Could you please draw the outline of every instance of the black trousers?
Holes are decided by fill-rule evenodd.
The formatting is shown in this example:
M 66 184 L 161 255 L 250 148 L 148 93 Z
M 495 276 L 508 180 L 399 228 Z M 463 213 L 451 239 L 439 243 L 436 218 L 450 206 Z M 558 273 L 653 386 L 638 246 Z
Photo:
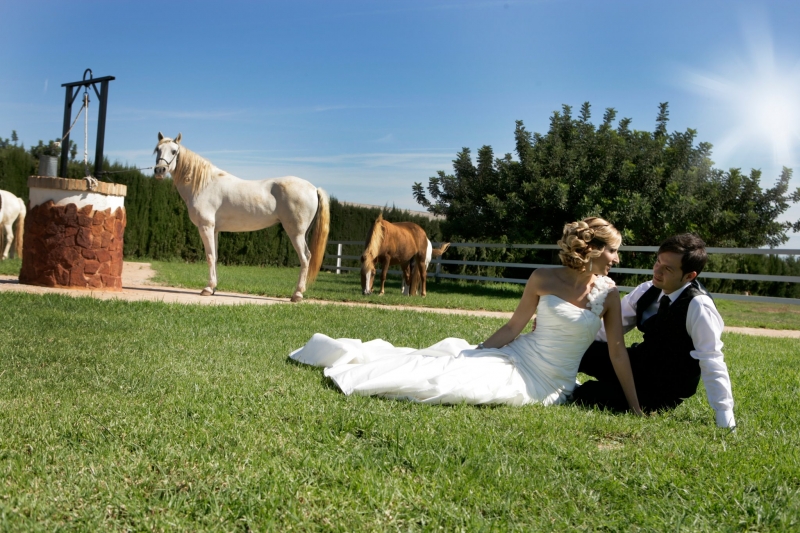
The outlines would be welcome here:
M 596 381 L 587 381 L 573 391 L 573 398 L 576 404 L 591 407 L 597 407 L 619 412 L 628 410 L 629 406 L 611 362 L 607 343 L 596 341 L 586 350 L 579 367 L 579 371 L 596 379 Z M 677 407 L 684 399 L 676 390 L 686 390 L 686 381 L 693 381 L 695 390 L 700 376 L 679 380 L 683 383 L 666 384 L 659 380 L 659 374 L 648 367 L 648 357 L 635 345 L 628 349 L 638 399 L 643 410 L 648 411 L 668 410 Z

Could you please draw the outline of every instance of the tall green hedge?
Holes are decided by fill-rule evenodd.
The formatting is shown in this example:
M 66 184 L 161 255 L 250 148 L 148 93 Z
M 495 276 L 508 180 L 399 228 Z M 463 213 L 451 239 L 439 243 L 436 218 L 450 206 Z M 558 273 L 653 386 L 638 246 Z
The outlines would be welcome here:
M 27 202 L 29 195 L 29 190 L 27 184 L 27 180 L 28 176 L 35 174 L 38 163 L 24 148 L 15 146 L 8 146 L 0 148 L 0 189 L 8 191 L 21 198 Z

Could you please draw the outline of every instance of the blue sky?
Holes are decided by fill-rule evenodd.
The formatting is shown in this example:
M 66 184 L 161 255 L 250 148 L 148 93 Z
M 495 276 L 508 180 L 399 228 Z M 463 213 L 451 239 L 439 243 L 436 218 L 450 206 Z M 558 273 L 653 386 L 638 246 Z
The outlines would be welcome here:
M 659 102 L 670 102 L 670 130 L 698 129 L 698 140 L 713 143 L 716 167 L 763 170 L 762 186 L 772 187 L 783 165 L 796 169 L 793 187 L 800 187 L 800 2 L 554 0 L 532 1 L 375 1 L 207 2 L 95 1 L 54 2 L 6 0 L 0 5 L 0 136 L 7 138 L 14 129 L 26 146 L 61 136 L 65 92 L 60 84 L 80 80 L 88 67 L 96 77 L 116 76 L 110 87 L 105 154 L 112 160 L 144 167 L 153 165 L 152 151 L 159 131 L 171 137 L 182 131 L 184 145 L 245 180 L 290 175 L 302 176 L 341 200 L 420 209 L 410 194 L 413 182 L 426 182 L 438 170 L 451 171 L 454 154 L 463 147 L 491 145 L 499 156 L 514 149 L 514 120 L 523 120 L 530 131 L 546 132 L 551 114 L 565 103 L 576 109 L 589 100 L 597 124 L 607 106 L 617 108 L 619 118 L 630 117 L 634 128 L 652 131 Z M 97 99 L 92 95 L 90 122 L 90 159 L 93 155 Z M 83 152 L 82 125 L 72 138 Z M 788 246 L 800 249 L 800 235 L 794 234 Z M 800 219 L 800 207 L 794 206 L 788 216 Z

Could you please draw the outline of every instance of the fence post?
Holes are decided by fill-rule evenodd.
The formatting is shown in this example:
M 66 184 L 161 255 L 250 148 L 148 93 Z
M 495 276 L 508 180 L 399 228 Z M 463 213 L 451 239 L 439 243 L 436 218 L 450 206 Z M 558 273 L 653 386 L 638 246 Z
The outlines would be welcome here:
M 336 275 L 340 274 L 341 270 L 340 269 L 341 265 L 342 247 L 343 246 L 340 242 L 337 246 Z

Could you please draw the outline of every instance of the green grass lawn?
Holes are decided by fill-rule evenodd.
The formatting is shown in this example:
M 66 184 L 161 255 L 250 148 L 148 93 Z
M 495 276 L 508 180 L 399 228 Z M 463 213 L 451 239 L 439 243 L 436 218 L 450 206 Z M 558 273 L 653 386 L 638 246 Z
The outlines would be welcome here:
M 15 258 L 10 258 L 0 262 L 0 275 L 9 275 L 18 276 L 20 271 L 21 265 L 21 259 Z
M 800 526 L 800 344 L 795 340 L 725 334 L 726 358 L 731 373 L 739 428 L 734 434 L 717 428 L 703 391 L 672 412 L 643 419 L 576 408 L 436 406 L 341 395 L 323 376 L 321 369 L 295 364 L 286 357 L 318 331 L 334 337 L 384 338 L 398 345 L 422 347 L 451 335 L 477 342 L 502 324 L 503 320 L 386 310 L 305 305 L 211 307 L 0 293 L 0 470 L 0 529 L 8 531 L 97 530 L 308 530 L 689 531 L 797 531 Z
M 426 298 L 405 297 L 400 294 L 401 286 L 399 277 L 388 276 L 385 295 L 362 296 L 358 273 L 336 275 L 329 272 L 321 272 L 316 282 L 306 291 L 306 298 L 340 301 L 364 302 L 394 306 L 410 305 L 428 307 L 453 308 L 511 312 L 515 309 L 523 290 L 523 285 L 492 283 L 479 283 L 450 280 L 428 281 Z M 218 266 L 219 290 L 263 295 L 277 297 L 289 297 L 294 289 L 299 271 L 295 268 L 225 266 Z M 800 330 L 800 306 L 791 304 L 770 304 L 724 300 L 717 299 L 716 304 L 727 326 Z M 207 284 L 208 268 L 202 263 L 189 264 L 176 262 L 153 262 L 152 266 L 158 273 L 155 281 L 174 286 L 201 289 Z

